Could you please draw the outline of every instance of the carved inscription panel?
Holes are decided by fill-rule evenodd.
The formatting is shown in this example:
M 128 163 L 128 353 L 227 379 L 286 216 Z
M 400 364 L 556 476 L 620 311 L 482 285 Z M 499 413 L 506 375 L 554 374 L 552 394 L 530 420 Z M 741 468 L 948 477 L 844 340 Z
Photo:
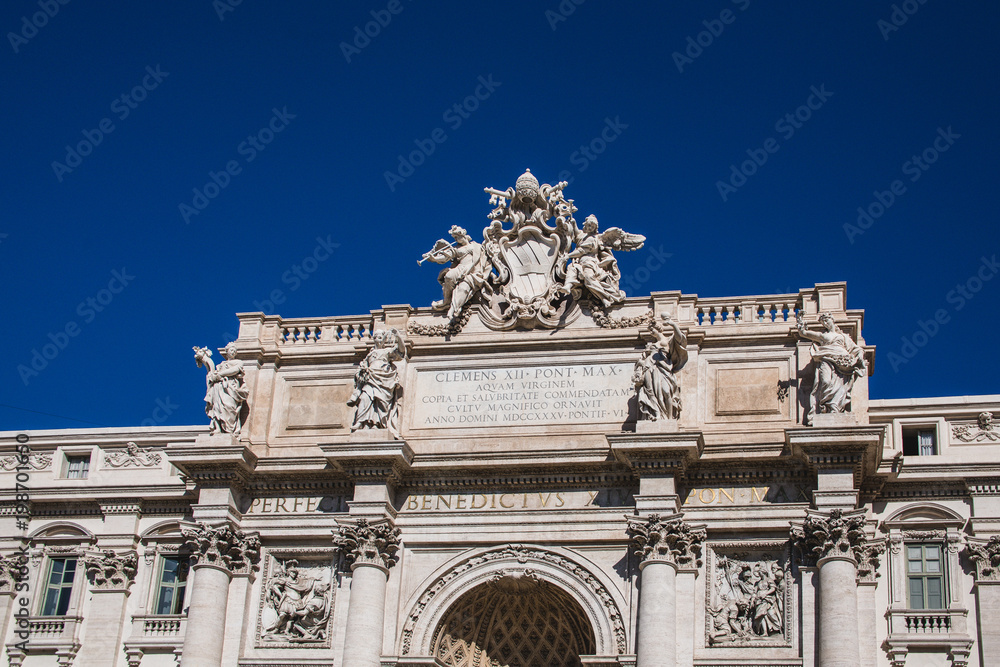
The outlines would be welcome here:
M 487 511 L 500 512 L 524 510 L 573 509 L 612 507 L 625 507 L 634 505 L 633 491 L 625 488 L 611 488 L 609 489 L 519 492 L 498 493 L 500 492 L 447 494 L 408 494 L 401 497 L 399 504 L 402 511 L 454 512 L 459 511 Z
M 507 367 L 485 367 L 461 370 L 417 370 L 413 395 L 413 413 L 410 429 L 438 428 L 499 427 L 542 425 L 622 423 L 629 418 L 629 400 L 634 394 L 632 379 L 633 363 L 587 364 Z
M 805 486 L 786 483 L 769 485 L 765 484 L 757 486 L 711 486 L 690 488 L 685 494 L 684 506 L 692 507 L 705 506 L 745 506 L 763 504 L 786 503 L 807 503 L 811 501 L 810 489 Z

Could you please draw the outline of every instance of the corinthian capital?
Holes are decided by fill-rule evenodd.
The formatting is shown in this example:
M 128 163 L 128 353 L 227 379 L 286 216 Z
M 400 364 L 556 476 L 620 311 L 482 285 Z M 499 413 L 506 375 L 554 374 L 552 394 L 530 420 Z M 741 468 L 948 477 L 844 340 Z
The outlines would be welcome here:
M 15 594 L 15 584 L 28 578 L 29 574 L 28 565 L 28 558 L 26 554 L 22 553 L 15 553 L 7 556 L 0 556 L 0 594 L 6 593 L 11 594 Z
M 628 517 L 627 531 L 633 551 L 640 559 L 640 566 L 648 562 L 657 561 L 666 562 L 678 567 L 697 567 L 701 565 L 701 544 L 707 535 L 704 527 L 690 526 L 676 515 L 661 518 L 657 513 L 644 518 Z
M 193 567 L 209 565 L 224 569 L 233 574 L 248 574 L 255 569 L 259 560 L 260 542 L 258 534 L 244 532 L 228 525 L 210 526 L 203 523 L 197 523 L 184 528 L 181 532 L 185 539 L 185 546 L 193 551 L 191 556 Z
M 113 591 L 126 591 L 134 581 L 137 570 L 137 554 L 131 551 L 118 554 L 111 550 L 105 550 L 99 553 L 85 556 L 84 561 L 87 576 L 93 586 L 94 590 Z
M 966 553 L 970 560 L 975 563 L 977 571 L 976 582 L 1000 582 L 1000 535 L 994 535 L 987 541 L 970 539 L 967 546 Z
M 373 565 L 387 570 L 397 563 L 400 530 L 387 521 L 371 523 L 366 519 L 362 518 L 355 523 L 344 523 L 334 534 L 334 543 L 341 551 L 352 570 L 359 565 Z
M 835 508 L 828 514 L 809 512 L 804 522 L 800 525 L 792 525 L 791 530 L 792 540 L 806 562 L 810 563 L 829 558 L 839 558 L 858 562 L 859 550 L 863 548 L 867 540 L 865 529 L 865 510 L 846 512 Z

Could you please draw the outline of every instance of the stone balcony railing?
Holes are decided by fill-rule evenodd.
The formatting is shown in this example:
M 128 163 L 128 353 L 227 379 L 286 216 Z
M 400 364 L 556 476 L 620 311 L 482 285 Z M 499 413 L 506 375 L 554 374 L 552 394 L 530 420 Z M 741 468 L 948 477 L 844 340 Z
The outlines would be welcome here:
M 30 637 L 28 642 L 43 641 L 55 641 L 72 640 L 75 636 L 78 625 L 82 622 L 82 618 L 77 616 L 40 616 L 28 618 L 28 626 Z
M 648 297 L 635 296 L 627 299 L 624 305 L 634 311 L 655 302 L 658 309 L 669 309 L 683 327 L 710 328 L 726 326 L 774 324 L 784 326 L 794 326 L 797 311 L 811 316 L 821 311 L 845 314 L 846 289 L 844 283 L 826 283 L 794 293 L 706 298 L 678 292 L 655 292 Z M 413 316 L 424 317 L 428 308 L 414 309 L 408 306 L 388 306 L 366 315 L 290 319 L 256 313 L 241 314 L 241 340 L 255 339 L 264 344 L 285 348 L 309 345 L 332 346 L 363 344 L 371 339 L 373 330 L 378 326 L 393 326 L 405 329 L 407 321 Z
M 967 610 L 963 609 L 943 609 L 929 610 L 896 609 L 887 611 L 891 635 L 940 635 L 965 634 L 967 630 L 966 626 Z
M 132 617 L 132 626 L 131 633 L 125 641 L 123 647 L 130 667 L 140 664 L 144 654 L 152 653 L 167 654 L 172 653 L 177 655 L 183 646 L 186 629 L 187 617 L 184 613 L 176 615 L 136 615 Z

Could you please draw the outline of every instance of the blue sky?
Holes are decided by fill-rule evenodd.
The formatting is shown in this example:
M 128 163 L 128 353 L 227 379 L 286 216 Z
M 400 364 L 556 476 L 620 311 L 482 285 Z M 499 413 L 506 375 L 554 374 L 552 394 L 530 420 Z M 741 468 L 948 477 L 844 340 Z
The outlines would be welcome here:
M 647 249 L 619 256 L 623 275 L 631 275 L 655 249 L 672 255 L 639 291 L 672 290 L 715 296 L 786 292 L 826 281 L 847 280 L 849 307 L 866 309 L 865 338 L 879 347 L 871 395 L 880 398 L 997 393 L 995 349 L 1000 328 L 997 210 L 999 4 L 992 2 L 764 2 L 757 0 L 669 3 L 549 2 L 294 2 L 211 0 L 159 3 L 9 0 L 0 7 L 4 162 L 0 188 L 0 261 L 4 276 L 0 429 L 203 423 L 203 371 L 193 364 L 192 345 L 220 346 L 238 329 L 234 313 L 260 310 L 275 289 L 285 298 L 274 310 L 286 317 L 361 314 L 385 304 L 427 305 L 440 295 L 435 268 L 414 261 L 455 223 L 478 233 L 490 208 L 482 187 L 507 188 L 526 167 L 550 184 L 564 177 L 581 213 L 647 237 Z M 937 314 L 940 324 L 904 364 L 903 347 Z M 62 348 L 29 374 L 34 353 L 53 341 Z M 301 267 L 321 244 L 330 251 L 327 260 Z

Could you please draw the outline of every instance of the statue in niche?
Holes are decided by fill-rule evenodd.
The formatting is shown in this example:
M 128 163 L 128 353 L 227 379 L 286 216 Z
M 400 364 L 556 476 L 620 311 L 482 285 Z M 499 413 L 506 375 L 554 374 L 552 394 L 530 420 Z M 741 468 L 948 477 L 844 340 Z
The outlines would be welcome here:
M 783 636 L 785 628 L 784 614 L 786 575 L 777 561 L 768 559 L 752 560 L 733 557 L 720 556 L 715 566 L 715 581 L 712 588 L 717 602 L 708 604 L 709 622 L 708 638 L 710 644 L 715 645 L 730 643 L 749 644 L 777 636 Z
M 372 334 L 374 346 L 362 361 L 355 375 L 355 388 L 346 405 L 357 407 L 351 431 L 367 429 L 387 429 L 395 439 L 399 439 L 399 405 L 402 388 L 396 363 L 406 357 L 405 343 L 399 332 L 395 328 L 377 330 Z
M 811 423 L 813 414 L 836 413 L 850 412 L 851 407 L 851 391 L 856 380 L 864 375 L 867 369 L 863 349 L 848 335 L 839 328 L 830 313 L 822 313 L 819 318 L 824 330 L 820 332 L 810 331 L 806 328 L 801 311 L 796 315 L 797 323 L 796 328 L 798 335 L 813 342 L 809 352 L 815 365 L 815 372 L 809 407 L 805 421 L 807 425 Z
M 236 343 L 230 343 L 223 350 L 224 360 L 216 366 L 211 358 L 212 352 L 206 347 L 194 347 L 196 365 L 207 369 L 206 380 L 205 410 L 210 419 L 210 434 L 222 433 L 239 434 L 245 419 L 245 408 L 249 394 L 245 385 L 243 365 L 236 360 Z
M 266 589 L 266 602 L 277 618 L 264 631 L 263 638 L 267 640 L 280 640 L 296 642 L 321 641 L 325 639 L 327 622 L 329 618 L 329 597 L 330 583 L 322 577 L 316 576 L 318 572 L 308 573 L 300 569 L 296 560 L 291 559 L 278 566 Z
M 679 382 L 676 375 L 687 362 L 688 356 L 686 348 L 687 342 L 686 336 L 669 314 L 664 313 L 660 322 L 653 320 L 648 329 L 655 340 L 647 344 L 644 352 L 635 365 L 633 375 L 633 382 L 638 392 L 639 419 L 653 421 L 661 419 L 678 419 L 682 408 Z
M 463 308 L 472 296 L 477 293 L 490 271 L 489 259 L 481 244 L 474 242 L 464 228 L 454 225 L 449 229 L 454 241 L 450 243 L 440 238 L 430 252 L 425 253 L 419 263 L 428 260 L 441 264 L 450 262 L 451 266 L 441 271 L 437 279 L 442 285 L 443 295 L 442 299 L 431 304 L 435 310 L 447 310 L 447 319 L 452 322 L 460 315 Z
M 578 300 L 585 290 L 600 301 L 606 307 L 622 302 L 626 294 L 618 287 L 621 276 L 615 257 L 610 250 L 633 250 L 641 248 L 645 240 L 644 236 L 627 233 L 615 226 L 598 235 L 598 221 L 595 215 L 589 215 L 584 222 L 582 230 L 574 230 L 573 241 L 576 247 L 565 256 L 570 260 L 563 283 L 559 288 L 559 293 L 570 294 Z

